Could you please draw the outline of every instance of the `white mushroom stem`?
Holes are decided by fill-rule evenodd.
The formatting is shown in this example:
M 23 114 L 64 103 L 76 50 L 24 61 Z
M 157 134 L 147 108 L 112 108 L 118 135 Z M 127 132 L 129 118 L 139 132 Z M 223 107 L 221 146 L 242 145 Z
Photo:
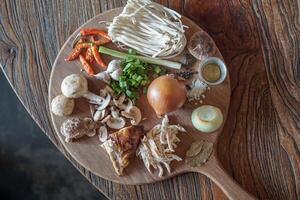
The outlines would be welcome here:
M 94 93 L 88 91 L 81 97 L 83 97 L 89 100 L 91 102 L 89 103 L 97 104 L 101 104 L 104 100 L 104 98 L 94 94 Z

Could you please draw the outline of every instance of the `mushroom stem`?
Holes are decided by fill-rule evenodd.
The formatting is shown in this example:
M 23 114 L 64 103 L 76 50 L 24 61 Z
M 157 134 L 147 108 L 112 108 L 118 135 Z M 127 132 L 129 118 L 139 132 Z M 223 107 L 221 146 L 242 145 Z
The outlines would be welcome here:
M 91 103 L 97 104 L 101 104 L 103 102 L 104 98 L 101 97 L 92 93 L 92 92 L 87 91 L 84 95 L 83 93 L 83 97 L 89 100 L 90 100 Z

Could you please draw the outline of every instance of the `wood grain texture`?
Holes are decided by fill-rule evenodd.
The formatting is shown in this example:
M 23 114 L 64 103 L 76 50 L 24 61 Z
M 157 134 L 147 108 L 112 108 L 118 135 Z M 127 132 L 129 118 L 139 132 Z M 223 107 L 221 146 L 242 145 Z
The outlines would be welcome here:
M 226 169 L 243 187 L 260 199 L 300 199 L 299 144 L 300 121 L 299 116 L 300 110 L 299 93 L 300 63 L 299 59 L 300 21 L 299 0 L 188 0 L 160 0 L 163 4 L 179 11 L 195 21 L 212 36 L 223 55 L 230 71 L 232 90 L 231 105 L 227 122 L 218 147 L 218 156 Z M 50 121 L 47 94 L 51 67 L 58 52 L 64 42 L 78 27 L 89 19 L 105 10 L 124 5 L 125 1 L 113 0 L 91 0 L 87 1 L 71 0 L 28 0 L 24 1 L 12 0 L 0 0 L 0 64 L 12 86 L 28 111 L 53 142 L 60 149 L 79 171 L 101 191 L 111 199 L 226 199 L 223 193 L 210 181 L 205 176 L 192 173 L 177 177 L 159 183 L 140 186 L 127 186 L 113 183 L 100 178 L 94 175 L 75 162 L 65 150 L 54 133 Z

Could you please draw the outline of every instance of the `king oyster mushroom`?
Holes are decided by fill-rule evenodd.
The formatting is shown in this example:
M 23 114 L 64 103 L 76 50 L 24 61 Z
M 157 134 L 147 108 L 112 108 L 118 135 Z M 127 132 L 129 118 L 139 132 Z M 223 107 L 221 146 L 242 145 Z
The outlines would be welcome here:
M 88 91 L 88 83 L 85 77 L 79 74 L 72 74 L 64 78 L 61 85 L 61 90 L 63 94 L 64 95 L 69 98 L 77 98 L 82 97 L 86 98 L 91 102 L 95 104 L 99 104 L 100 106 L 104 100 L 104 98 L 94 94 Z
M 97 127 L 96 124 L 93 124 L 92 121 L 89 120 L 89 118 L 82 119 L 77 117 L 73 117 L 73 118 L 68 119 L 62 123 L 60 130 L 61 133 L 64 137 L 65 135 L 65 141 L 68 142 L 72 141 L 72 139 L 77 139 L 85 135 L 91 136 L 91 133 L 95 131 Z
M 62 116 L 67 116 L 71 114 L 72 114 L 74 107 L 75 104 L 74 99 L 72 99 L 68 98 L 63 95 L 59 95 L 54 98 L 53 99 L 51 103 L 51 110 L 55 115 Z

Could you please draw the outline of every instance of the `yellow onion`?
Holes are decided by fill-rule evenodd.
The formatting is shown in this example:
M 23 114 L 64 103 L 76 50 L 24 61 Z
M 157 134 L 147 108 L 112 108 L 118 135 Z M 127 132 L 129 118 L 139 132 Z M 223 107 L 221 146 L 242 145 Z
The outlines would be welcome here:
M 149 103 L 155 111 L 158 117 L 159 116 L 160 117 L 165 114 L 176 110 L 183 106 L 185 102 L 187 93 L 185 85 L 181 82 L 171 76 L 165 75 L 166 76 L 161 76 L 155 79 L 150 85 L 148 89 L 147 96 L 148 101 Z

